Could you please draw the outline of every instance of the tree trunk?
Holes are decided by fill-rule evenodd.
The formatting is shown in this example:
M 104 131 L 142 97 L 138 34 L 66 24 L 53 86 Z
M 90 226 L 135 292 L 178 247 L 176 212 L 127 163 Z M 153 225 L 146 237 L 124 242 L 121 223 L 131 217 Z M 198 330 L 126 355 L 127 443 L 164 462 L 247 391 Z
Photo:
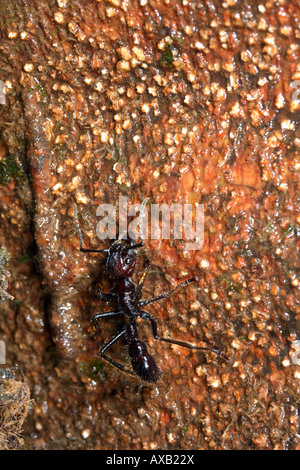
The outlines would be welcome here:
M 14 0 L 0 3 L 0 244 L 10 255 L 6 291 L 16 299 L 1 302 L 0 333 L 7 346 L 7 363 L 20 363 L 30 383 L 35 404 L 26 425 L 25 444 L 37 449 L 297 449 L 296 399 L 299 393 L 296 320 L 299 310 L 299 211 L 297 204 L 299 150 L 299 8 L 297 0 L 261 3 L 254 2 L 205 0 L 201 2 L 178 1 Z M 105 255 L 81 254 L 72 208 L 76 202 L 85 247 L 105 249 L 109 241 L 96 236 L 100 210 L 108 203 L 118 215 L 120 198 L 126 198 L 128 207 L 145 202 L 148 212 L 155 204 L 178 207 L 204 205 L 204 234 L 198 249 L 188 249 L 185 235 L 175 238 L 175 224 L 168 237 L 156 239 L 150 235 L 139 255 L 134 279 L 139 283 L 146 255 L 152 263 L 143 292 L 145 299 L 169 291 L 184 279 L 196 276 L 198 281 L 160 304 L 149 305 L 148 311 L 158 322 L 160 335 L 204 346 L 211 344 L 227 353 L 231 360 L 228 364 L 213 354 L 201 354 L 154 341 L 150 329 L 139 322 L 140 333 L 157 361 L 163 377 L 152 386 L 101 361 L 97 350 L 118 332 L 118 320 L 102 321 L 97 332 L 90 319 L 97 312 L 114 308 L 98 300 L 96 284 L 108 292 L 111 286 L 105 270 Z M 126 350 L 120 342 L 109 354 L 126 365 Z

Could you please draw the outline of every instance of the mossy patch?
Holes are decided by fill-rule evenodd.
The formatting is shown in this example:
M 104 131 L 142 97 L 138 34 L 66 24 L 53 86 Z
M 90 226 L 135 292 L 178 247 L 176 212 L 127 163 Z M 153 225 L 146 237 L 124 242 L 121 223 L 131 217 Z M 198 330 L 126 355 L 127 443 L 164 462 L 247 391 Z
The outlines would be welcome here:
M 30 179 L 30 175 L 21 170 L 14 156 L 9 154 L 0 161 L 0 185 L 5 185 L 13 179 L 19 182 L 23 180 L 23 181 L 27 181 Z

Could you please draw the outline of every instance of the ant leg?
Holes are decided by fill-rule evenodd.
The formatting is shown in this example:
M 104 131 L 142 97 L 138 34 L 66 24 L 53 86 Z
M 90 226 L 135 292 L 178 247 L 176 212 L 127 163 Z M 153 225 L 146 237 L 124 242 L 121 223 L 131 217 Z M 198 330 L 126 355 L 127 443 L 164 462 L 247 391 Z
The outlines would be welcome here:
M 78 219 L 77 207 L 75 203 L 73 206 L 73 211 L 74 219 L 78 235 L 79 242 L 80 246 L 80 250 L 81 252 L 92 253 L 104 253 L 110 251 L 107 249 L 100 250 L 98 249 L 87 249 L 83 247 L 82 235 L 81 232 Z
M 119 333 L 110 341 L 100 350 L 100 356 L 107 361 L 116 367 L 120 370 L 129 374 L 133 376 L 136 376 L 133 372 L 128 369 L 127 369 L 121 364 L 113 359 L 112 359 L 104 354 L 105 351 L 110 347 L 120 338 L 126 333 L 126 329 L 124 329 Z
M 213 352 L 224 359 L 224 360 L 229 361 L 229 358 L 222 352 L 218 349 L 211 347 L 203 347 L 195 346 L 189 343 L 177 340 L 175 340 L 164 338 L 158 335 L 157 328 L 157 322 L 153 319 L 149 313 L 145 311 L 141 311 L 141 318 L 149 320 L 151 323 L 152 330 L 154 338 L 163 341 L 167 342 L 171 344 L 175 344 L 192 350 L 202 350 L 211 351 Z
M 102 300 L 109 301 L 109 300 L 113 301 L 117 300 L 117 294 L 109 293 L 103 293 L 100 291 L 99 290 L 98 295 L 100 300 Z
M 104 317 L 110 317 L 116 315 L 124 313 L 120 310 L 118 311 L 112 311 L 100 313 L 93 315 L 93 316 L 92 320 L 94 325 L 98 330 L 98 325 L 96 321 L 97 320 Z
M 108 293 L 103 293 L 101 290 L 101 288 L 98 284 L 97 295 L 100 300 L 109 301 L 116 301 L 118 299 L 118 295 L 112 292 Z
M 123 312 L 122 310 L 117 310 L 119 311 L 112 311 L 100 313 L 94 315 L 93 318 L 95 320 L 99 319 L 100 318 L 108 316 L 112 316 L 120 314 L 124 313 Z
M 168 293 L 163 294 L 151 299 L 145 301 L 141 301 L 140 304 L 140 306 L 144 306 L 156 301 L 167 298 L 168 297 L 174 293 L 174 292 L 183 287 L 191 283 L 196 281 L 197 279 L 195 276 L 194 278 L 188 279 L 177 286 L 172 290 Z

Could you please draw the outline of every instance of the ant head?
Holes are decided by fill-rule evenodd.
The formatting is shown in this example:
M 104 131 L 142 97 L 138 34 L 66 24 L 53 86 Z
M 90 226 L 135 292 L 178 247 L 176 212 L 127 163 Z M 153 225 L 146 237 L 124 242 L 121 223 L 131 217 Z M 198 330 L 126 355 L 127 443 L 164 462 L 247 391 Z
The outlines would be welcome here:
M 108 275 L 112 278 L 123 277 L 132 277 L 135 269 L 137 254 L 135 248 L 142 246 L 142 244 L 137 244 L 131 239 L 125 239 L 123 240 L 116 240 L 111 242 L 107 259 L 106 264 L 107 271 Z

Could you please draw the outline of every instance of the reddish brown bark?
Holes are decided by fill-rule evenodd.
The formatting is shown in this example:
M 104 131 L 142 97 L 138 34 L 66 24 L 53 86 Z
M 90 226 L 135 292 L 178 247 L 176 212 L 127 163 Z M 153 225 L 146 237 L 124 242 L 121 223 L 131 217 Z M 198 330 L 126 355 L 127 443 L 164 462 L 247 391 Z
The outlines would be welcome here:
M 6 105 L 0 105 L 1 155 L 5 177 L 0 182 L 0 242 L 12 256 L 9 291 L 20 303 L 1 303 L 0 331 L 8 345 L 9 360 L 21 363 L 31 384 L 36 405 L 28 422 L 27 443 L 33 448 L 180 449 L 278 449 L 297 448 L 296 433 L 297 423 L 296 404 L 299 382 L 297 367 L 291 359 L 297 334 L 296 323 L 299 313 L 299 208 L 296 201 L 299 189 L 299 105 L 295 96 L 299 74 L 299 7 L 296 2 L 212 1 L 197 2 L 177 1 L 118 1 L 16 0 L 0 7 L 1 34 L 0 79 L 6 83 Z M 199 282 L 150 312 L 157 318 L 164 334 L 198 344 L 209 341 L 226 350 L 233 360 L 228 366 L 209 354 L 203 364 L 199 355 L 155 343 L 148 328 L 140 327 L 161 367 L 163 378 L 157 386 L 148 386 L 99 361 L 98 346 L 109 340 L 117 329 L 115 322 L 102 322 L 100 336 L 94 339 L 90 316 L 104 306 L 96 300 L 94 284 L 99 280 L 104 288 L 110 289 L 96 255 L 84 256 L 79 252 L 72 208 L 77 201 L 86 245 L 97 247 L 100 243 L 96 236 L 96 207 L 104 201 L 116 205 L 119 195 L 127 196 L 130 204 L 149 198 L 151 203 L 202 203 L 205 209 L 205 238 L 202 250 L 185 252 L 183 243 L 173 240 L 147 241 L 145 251 L 153 265 L 145 291 L 146 297 L 166 291 L 183 277 L 198 275 Z M 122 345 L 112 353 L 122 355 Z M 7 166 L 12 155 L 15 166 Z

